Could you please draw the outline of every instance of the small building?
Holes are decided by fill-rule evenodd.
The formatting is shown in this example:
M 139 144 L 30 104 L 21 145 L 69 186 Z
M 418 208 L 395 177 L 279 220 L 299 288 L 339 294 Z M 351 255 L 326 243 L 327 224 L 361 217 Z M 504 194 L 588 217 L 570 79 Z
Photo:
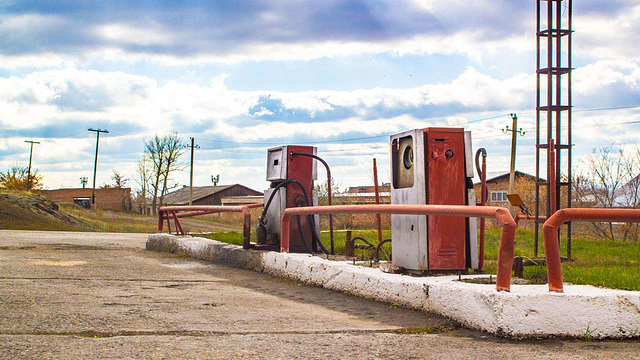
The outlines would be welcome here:
M 375 204 L 375 187 L 372 185 L 365 185 L 361 186 L 349 187 L 344 195 L 345 196 L 351 199 L 354 204 Z M 381 204 L 390 204 L 390 183 L 382 183 L 379 187 L 379 196 Z
M 231 185 L 205 186 L 193 187 L 193 194 L 192 205 L 222 205 L 222 199 L 232 197 L 259 196 L 263 197 L 262 193 L 239 184 L 235 184 Z M 162 205 L 189 205 L 190 187 L 188 186 L 183 186 L 183 187 L 164 196 Z
M 221 201 L 222 205 L 227 206 L 243 206 L 258 203 L 264 202 L 264 195 L 248 195 L 246 196 L 231 196 L 222 198 Z
M 125 212 L 131 211 L 132 207 L 131 198 L 131 188 L 126 188 L 107 187 L 95 189 L 95 200 L 97 209 L 102 210 Z M 65 188 L 64 189 L 46 190 L 40 190 L 36 192 L 56 203 L 60 203 L 75 204 L 84 208 L 91 209 L 92 188 Z
M 487 172 L 486 178 L 488 194 L 486 206 L 504 206 L 508 204 L 507 196 L 509 188 L 509 171 L 501 171 L 499 172 Z M 532 175 L 516 170 L 515 173 L 515 180 L 516 184 L 523 180 L 530 180 L 535 184 L 536 177 Z M 474 189 L 478 203 L 480 201 L 481 189 L 481 184 L 478 177 L 478 181 L 474 183 Z M 520 194 L 525 201 L 532 194 Z

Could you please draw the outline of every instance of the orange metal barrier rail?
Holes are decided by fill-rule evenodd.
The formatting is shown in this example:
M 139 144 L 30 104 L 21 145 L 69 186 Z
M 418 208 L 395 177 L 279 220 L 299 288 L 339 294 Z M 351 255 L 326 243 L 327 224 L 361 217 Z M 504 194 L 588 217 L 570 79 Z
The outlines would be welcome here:
M 536 219 L 534 215 L 522 214 L 517 214 L 514 218 L 515 221 L 518 226 L 519 226 L 520 221 L 523 220 L 525 221 L 524 226 L 526 228 L 528 219 L 529 220 L 534 220 Z M 546 220 L 547 217 L 545 216 L 540 215 L 539 218 L 541 220 Z
M 290 222 L 292 217 L 299 215 L 322 214 L 356 214 L 361 213 L 384 214 L 400 214 L 433 215 L 468 217 L 495 218 L 502 227 L 498 258 L 496 290 L 501 291 L 510 291 L 511 274 L 513 261 L 516 223 L 506 208 L 498 207 L 454 205 L 341 205 L 337 206 L 322 206 L 289 208 L 284 211 L 282 222 L 281 251 L 288 251 L 290 236 Z
M 560 210 L 556 212 L 544 223 L 543 228 L 545 250 L 549 287 L 549 292 L 563 292 L 563 286 L 561 264 L 558 236 L 558 230 L 565 222 L 578 220 L 591 221 L 640 222 L 640 209 L 614 209 L 592 208 L 570 208 Z
M 163 206 L 158 209 L 158 233 L 162 233 L 164 220 L 166 220 L 169 233 L 171 233 L 171 224 L 170 219 L 173 219 L 177 234 L 185 235 L 184 231 L 178 219 L 182 217 L 189 217 L 224 212 L 239 212 L 243 214 L 243 248 L 247 249 L 250 248 L 251 220 L 251 216 L 250 209 L 254 208 L 263 207 L 265 203 L 256 203 L 243 206 Z

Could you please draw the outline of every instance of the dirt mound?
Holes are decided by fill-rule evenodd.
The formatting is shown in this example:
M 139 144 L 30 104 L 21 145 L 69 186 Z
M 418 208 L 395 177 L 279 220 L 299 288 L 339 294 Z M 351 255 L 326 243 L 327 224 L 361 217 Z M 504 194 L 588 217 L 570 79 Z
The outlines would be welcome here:
M 89 230 L 90 226 L 60 210 L 58 205 L 44 197 L 39 195 L 27 192 L 0 190 L 0 229 L 29 230 L 61 230 L 74 231 Z

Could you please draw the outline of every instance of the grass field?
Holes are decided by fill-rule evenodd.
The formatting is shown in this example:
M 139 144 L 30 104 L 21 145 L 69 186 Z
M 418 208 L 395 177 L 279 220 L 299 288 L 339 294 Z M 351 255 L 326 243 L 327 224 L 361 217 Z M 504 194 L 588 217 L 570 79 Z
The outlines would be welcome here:
M 157 217 L 141 215 L 142 214 L 105 211 L 99 210 L 87 210 L 74 205 L 62 204 L 61 208 L 63 211 L 89 225 L 95 230 L 92 231 L 111 232 L 154 233 L 157 231 Z M 212 215 L 193 218 L 186 218 L 180 220 L 186 232 L 205 232 L 218 230 L 241 229 L 241 224 L 231 224 L 218 220 Z
M 640 242 L 626 242 L 576 238 L 574 235 L 572 247 L 572 261 L 563 262 L 562 267 L 564 281 L 575 284 L 588 284 L 597 286 L 629 290 L 640 290 Z M 486 233 L 485 248 L 485 272 L 495 274 L 497 255 L 500 233 L 500 229 L 488 229 Z M 516 234 L 516 240 L 515 255 L 533 259 L 534 234 L 532 230 L 519 229 Z M 536 283 L 546 283 L 546 266 L 527 266 L 524 271 L 524 277 Z M 240 232 L 216 232 L 207 237 L 217 240 L 238 245 L 242 245 L 242 237 Z M 345 254 L 345 231 L 336 231 L 334 237 L 336 254 Z M 377 242 L 377 232 L 373 230 L 353 230 L 352 236 L 362 236 L 372 243 Z M 329 246 L 329 232 L 322 231 L 321 238 L 325 246 Z M 390 238 L 390 230 L 383 230 L 383 239 Z M 562 241 L 561 253 L 566 254 L 566 242 Z M 540 257 L 544 257 L 544 249 L 541 245 L 539 252 Z

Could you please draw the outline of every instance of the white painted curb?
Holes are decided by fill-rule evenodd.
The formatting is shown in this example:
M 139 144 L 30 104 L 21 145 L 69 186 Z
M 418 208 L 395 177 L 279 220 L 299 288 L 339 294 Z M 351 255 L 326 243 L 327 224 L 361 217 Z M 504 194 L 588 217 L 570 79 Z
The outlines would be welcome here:
M 640 336 L 640 292 L 605 289 L 582 285 L 565 285 L 565 294 L 549 293 L 546 285 L 512 285 L 510 293 L 496 291 L 494 285 L 475 284 L 457 281 L 459 276 L 417 277 L 385 273 L 377 269 L 351 265 L 347 262 L 326 260 L 316 256 L 247 250 L 237 246 L 207 239 L 191 237 L 181 237 L 165 234 L 155 234 L 149 236 L 146 246 L 148 250 L 183 253 L 195 258 L 212 261 L 229 266 L 257 271 L 293 279 L 318 286 L 386 302 L 440 314 L 455 320 L 467 326 L 503 336 L 523 338 L 547 336 L 584 337 L 587 333 L 590 338 L 631 338 Z M 462 278 L 481 277 L 466 275 Z

